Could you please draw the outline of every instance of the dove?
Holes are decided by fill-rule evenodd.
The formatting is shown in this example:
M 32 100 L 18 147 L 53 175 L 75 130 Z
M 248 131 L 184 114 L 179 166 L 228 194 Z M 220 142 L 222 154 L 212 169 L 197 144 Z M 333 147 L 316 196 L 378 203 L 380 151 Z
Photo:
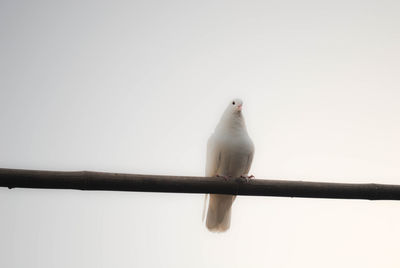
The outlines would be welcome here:
M 241 177 L 249 180 L 248 173 L 253 159 L 254 151 L 254 145 L 248 134 L 242 112 L 243 102 L 239 99 L 233 99 L 225 110 L 214 132 L 207 141 L 207 152 L 205 173 L 206 177 L 221 177 L 227 180 Z M 230 226 L 232 205 L 236 197 L 235 195 L 210 194 L 206 194 L 203 212 L 203 221 L 205 213 L 207 201 L 207 196 L 209 195 L 209 202 L 207 211 L 206 226 L 209 231 L 216 232 L 225 232 Z

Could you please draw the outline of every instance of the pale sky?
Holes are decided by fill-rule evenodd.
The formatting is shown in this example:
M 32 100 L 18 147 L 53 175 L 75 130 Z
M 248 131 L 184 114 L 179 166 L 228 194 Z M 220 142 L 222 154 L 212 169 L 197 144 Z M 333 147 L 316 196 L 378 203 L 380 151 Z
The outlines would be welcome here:
M 0 167 L 54 170 L 85 170 L 153 174 L 204 176 L 206 143 L 227 104 L 234 96 L 243 99 L 246 124 L 256 149 L 251 172 L 256 178 L 348 182 L 400 183 L 400 1 L 64 1 L 0 0 Z M 398 249 L 400 217 L 400 202 L 259 197 L 238 197 L 234 203 L 231 229 L 225 234 L 208 233 L 201 220 L 204 195 L 121 192 L 89 192 L 66 190 L 0 189 L 0 267 L 219 267 L 333 267 L 399 267 Z

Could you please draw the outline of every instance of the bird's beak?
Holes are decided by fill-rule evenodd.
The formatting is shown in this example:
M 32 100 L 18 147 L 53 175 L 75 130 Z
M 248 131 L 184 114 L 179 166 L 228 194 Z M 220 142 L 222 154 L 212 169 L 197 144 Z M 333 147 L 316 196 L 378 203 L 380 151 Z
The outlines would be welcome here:
M 238 105 L 238 109 L 237 107 L 238 111 L 240 111 L 242 110 L 242 104 Z

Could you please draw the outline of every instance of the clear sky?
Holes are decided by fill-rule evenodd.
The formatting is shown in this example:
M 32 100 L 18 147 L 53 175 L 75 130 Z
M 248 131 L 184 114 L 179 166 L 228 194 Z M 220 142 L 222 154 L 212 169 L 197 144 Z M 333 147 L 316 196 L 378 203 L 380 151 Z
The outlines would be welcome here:
M 256 178 L 348 182 L 400 183 L 400 16 L 400 1 L 138 1 L 54 1 L 0 0 L 0 167 L 57 170 L 88 170 L 151 174 L 204 175 L 206 142 L 231 98 L 238 97 L 244 100 L 244 116 L 256 150 L 251 172 Z M 0 267 L 303 267 L 399 267 L 398 246 L 400 239 L 400 203 L 388 201 L 360 201 L 259 197 L 238 197 L 234 203 L 231 230 L 224 234 L 208 233 L 201 221 L 203 195 L 12 189 L 0 188 Z

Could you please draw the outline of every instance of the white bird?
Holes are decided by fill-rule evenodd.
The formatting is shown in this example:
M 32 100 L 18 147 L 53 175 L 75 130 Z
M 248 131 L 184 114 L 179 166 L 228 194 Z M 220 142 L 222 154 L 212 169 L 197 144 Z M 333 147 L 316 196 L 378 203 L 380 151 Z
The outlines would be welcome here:
M 252 141 L 248 135 L 242 112 L 243 101 L 239 99 L 234 99 L 229 104 L 215 130 L 208 140 L 207 147 L 207 153 L 205 174 L 208 178 L 218 176 L 226 179 L 243 177 L 249 180 L 248 173 L 253 159 L 254 151 L 254 146 Z M 207 213 L 206 226 L 211 232 L 223 232 L 229 229 L 231 216 L 231 208 L 236 196 L 234 195 L 209 194 L 209 204 Z M 206 204 L 208 194 L 206 196 L 203 213 L 203 221 L 204 219 Z

